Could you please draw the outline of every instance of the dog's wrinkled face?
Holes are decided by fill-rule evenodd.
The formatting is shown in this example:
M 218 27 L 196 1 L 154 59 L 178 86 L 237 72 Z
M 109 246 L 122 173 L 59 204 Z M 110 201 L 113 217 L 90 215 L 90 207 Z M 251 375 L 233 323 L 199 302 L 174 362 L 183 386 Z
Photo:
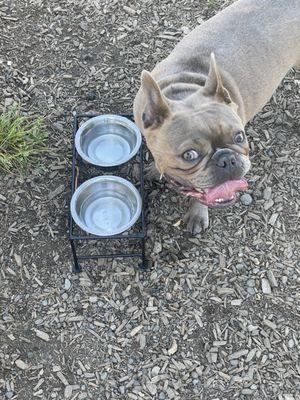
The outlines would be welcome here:
M 225 88 L 211 83 L 212 75 L 210 70 L 210 81 L 203 87 L 184 101 L 171 101 L 165 98 L 150 74 L 144 73 L 143 84 L 148 95 L 148 101 L 143 116 L 144 134 L 149 148 L 154 158 L 157 169 L 185 194 L 198 198 L 202 203 L 212 207 L 220 207 L 232 204 L 235 200 L 235 191 L 247 188 L 247 183 L 243 178 L 250 168 L 249 149 L 242 122 L 236 111 L 236 107 Z M 220 78 L 217 73 L 216 80 Z

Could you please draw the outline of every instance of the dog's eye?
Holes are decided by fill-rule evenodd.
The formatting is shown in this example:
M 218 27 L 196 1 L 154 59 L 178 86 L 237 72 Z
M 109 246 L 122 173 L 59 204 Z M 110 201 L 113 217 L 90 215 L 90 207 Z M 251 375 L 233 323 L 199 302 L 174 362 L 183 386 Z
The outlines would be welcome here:
M 196 150 L 192 149 L 187 151 L 186 151 L 182 156 L 185 161 L 193 161 L 199 158 L 200 156 L 200 155 Z
M 236 133 L 235 132 L 234 139 L 234 140 L 236 144 L 240 144 L 244 143 L 245 139 L 245 135 L 244 132 L 240 131 Z

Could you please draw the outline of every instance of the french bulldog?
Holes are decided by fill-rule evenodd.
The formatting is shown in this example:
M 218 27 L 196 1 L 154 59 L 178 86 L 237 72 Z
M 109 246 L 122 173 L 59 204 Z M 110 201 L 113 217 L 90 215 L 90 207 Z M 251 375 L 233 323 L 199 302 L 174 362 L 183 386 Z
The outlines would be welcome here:
M 267 102 L 290 68 L 300 68 L 300 0 L 238 0 L 215 16 L 196 28 L 179 42 L 169 56 L 156 65 L 152 72 L 143 71 L 141 77 L 141 86 L 135 98 L 133 108 L 135 121 L 145 138 L 148 147 L 152 153 L 157 170 L 182 193 L 193 199 L 186 217 L 188 228 L 195 235 L 208 228 L 208 207 L 225 207 L 233 204 L 236 199 L 236 191 L 247 189 L 247 182 L 244 177 L 250 167 L 248 142 L 245 133 L 245 125 Z

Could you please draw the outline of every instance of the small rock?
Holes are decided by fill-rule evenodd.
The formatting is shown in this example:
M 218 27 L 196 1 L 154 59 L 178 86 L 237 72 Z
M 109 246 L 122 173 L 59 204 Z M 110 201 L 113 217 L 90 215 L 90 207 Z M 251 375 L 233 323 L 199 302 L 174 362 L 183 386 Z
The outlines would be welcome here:
M 243 300 L 241 299 L 236 299 L 231 301 L 231 305 L 236 306 L 240 306 L 242 304 Z M 252 294 L 251 292 L 250 294 Z
M 157 392 L 157 388 L 156 385 L 150 382 L 146 383 L 146 386 L 148 390 L 152 396 L 155 396 Z
M 271 198 L 272 191 L 271 187 L 266 187 L 263 191 L 263 196 L 264 200 L 270 200 Z
M 64 129 L 62 125 L 63 124 L 61 124 L 57 122 L 56 122 L 54 123 L 53 124 L 53 128 L 57 131 L 61 133 L 65 130 Z
M 294 347 L 294 343 L 295 344 L 293 339 L 290 339 L 288 342 L 288 347 L 292 349 Z
M 243 356 L 248 354 L 249 350 L 245 349 L 243 349 L 238 351 L 237 351 L 233 353 L 228 356 L 228 360 L 232 360 L 237 359 L 241 357 L 243 357 Z
M 247 284 L 248 287 L 255 287 L 255 280 L 253 279 L 248 279 L 246 284 Z
M 123 396 L 125 393 L 125 386 L 120 386 L 119 389 L 120 392 Z
M 261 282 L 262 292 L 265 294 L 270 294 L 272 293 L 270 284 L 268 280 L 269 279 L 263 278 L 262 278 Z
M 101 373 L 100 377 L 102 381 L 106 380 L 106 379 L 108 375 L 108 373 L 106 372 L 102 372 L 104 373 Z
M 263 319 L 263 324 L 273 330 L 275 330 L 277 328 L 276 324 L 271 321 L 267 319 L 265 319 L 264 321 Z
M 257 351 L 257 350 L 258 349 L 254 348 L 252 349 L 251 349 L 247 355 L 246 359 L 245 360 L 246 363 L 249 363 L 254 357 Z
M 38 337 L 43 340 L 45 341 L 49 341 L 50 339 L 49 335 L 47 333 L 36 329 L 35 331 L 37 336 Z
M 270 200 L 267 200 L 264 204 L 264 210 L 266 211 L 270 209 L 274 204 L 274 202 L 271 198 Z
M 143 325 L 140 325 L 136 327 L 131 330 L 130 335 L 132 337 L 133 337 L 138 333 L 139 333 L 142 328 L 143 330 Z
M 71 286 L 71 281 L 69 279 L 65 279 L 64 288 L 65 290 L 69 290 Z
M 160 392 L 158 398 L 160 400 L 165 400 L 166 398 L 166 396 L 164 392 Z
M 14 396 L 14 392 L 10 391 L 9 391 L 5 393 L 5 397 L 8 399 L 10 399 Z
M 172 355 L 176 353 L 177 351 L 177 347 L 178 349 L 176 341 L 173 338 L 172 346 L 168 349 L 167 353 L 168 351 L 168 355 Z
M 248 206 L 253 202 L 252 196 L 251 195 L 246 193 L 247 194 L 243 194 L 240 198 L 242 204 Z
M 12 105 L 14 101 L 13 98 L 5 98 L 5 99 L 4 103 L 5 107 L 11 106 Z
M 20 369 L 25 370 L 29 368 L 29 366 L 24 362 L 20 359 L 18 359 L 15 361 L 15 365 Z
M 64 394 L 64 398 L 67 399 L 71 398 L 73 389 L 71 385 L 67 385 L 65 388 Z
M 282 276 L 281 280 L 282 280 L 283 285 L 286 285 L 288 280 L 288 277 L 286 276 Z
M 239 263 L 236 265 L 236 269 L 239 271 L 245 271 L 247 268 L 245 264 Z
M 154 251 L 155 254 L 157 254 L 161 252 L 162 250 L 162 246 L 160 242 L 155 242 L 153 251 Z
M 256 293 L 256 289 L 252 287 L 248 287 L 247 290 L 247 291 L 250 295 L 254 295 Z
M 136 10 L 132 8 L 127 6 L 123 6 L 124 11 L 130 15 L 134 15 L 136 14 Z
M 20 256 L 18 254 L 14 253 L 14 258 L 18 267 L 22 267 L 22 260 Z
M 241 390 L 241 394 L 246 395 L 251 395 L 253 394 L 253 390 L 252 390 L 249 388 L 245 388 Z
M 278 213 L 273 213 L 268 222 L 270 225 L 274 226 L 276 222 L 278 217 Z
M 66 386 L 70 385 L 69 384 L 67 380 L 63 374 L 61 373 L 63 372 L 58 371 L 57 374 L 57 376 L 62 383 Z
M 154 366 L 151 371 L 151 376 L 154 377 L 158 375 L 160 371 L 160 367 L 158 366 Z
M 270 284 L 272 288 L 273 287 L 278 287 L 278 284 L 276 279 L 272 270 L 268 270 L 267 272 L 267 276 Z
M 85 22 L 83 21 L 79 23 L 80 28 L 85 31 L 89 30 L 88 29 L 88 24 Z

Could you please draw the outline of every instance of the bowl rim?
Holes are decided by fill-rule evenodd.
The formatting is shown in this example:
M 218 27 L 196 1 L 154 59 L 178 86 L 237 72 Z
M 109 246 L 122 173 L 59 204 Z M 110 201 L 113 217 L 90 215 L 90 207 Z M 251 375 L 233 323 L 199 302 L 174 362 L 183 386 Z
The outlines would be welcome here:
M 99 176 L 89 179 L 77 187 L 71 198 L 70 207 L 71 216 L 76 224 L 82 229 L 86 232 L 100 237 L 103 236 L 113 236 L 122 233 L 126 231 L 134 225 L 140 216 L 142 211 L 142 198 L 140 193 L 138 189 L 129 181 L 121 177 L 113 175 L 102 175 L 104 176 Z M 93 183 L 106 180 L 111 180 L 116 181 L 125 185 L 132 191 L 135 196 L 137 200 L 137 208 L 134 214 L 129 223 L 120 229 L 116 230 L 111 234 L 103 234 L 99 233 L 96 229 L 90 228 L 86 225 L 82 223 L 76 211 L 76 202 L 79 196 L 82 191 Z
M 127 162 L 136 155 L 141 145 L 142 141 L 142 136 L 140 130 L 135 123 L 128 118 L 115 114 L 103 114 L 90 118 L 81 125 L 76 132 L 75 137 L 75 146 L 78 153 L 82 159 L 90 164 L 102 167 L 112 167 L 119 166 Z M 89 124 L 93 121 L 97 120 L 100 122 L 104 120 L 110 118 L 114 118 L 116 123 L 119 123 L 124 126 L 134 131 L 136 138 L 136 144 L 133 149 L 127 157 L 123 159 L 118 163 L 105 163 L 105 164 L 98 162 L 88 157 L 86 153 L 82 151 L 81 145 L 80 144 L 80 140 L 83 132 Z

